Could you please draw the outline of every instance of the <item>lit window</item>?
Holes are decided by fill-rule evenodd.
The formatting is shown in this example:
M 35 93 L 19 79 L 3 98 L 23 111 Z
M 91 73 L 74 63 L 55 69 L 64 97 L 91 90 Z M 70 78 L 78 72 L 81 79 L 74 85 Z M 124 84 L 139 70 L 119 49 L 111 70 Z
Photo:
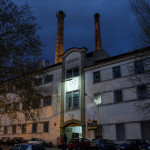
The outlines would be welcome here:
M 138 61 L 137 60 L 134 64 L 135 68 L 135 74 L 139 74 L 144 72 L 144 64 L 142 60 Z
M 102 103 L 101 98 L 101 94 L 95 94 L 94 97 L 94 102 L 96 105 L 100 105 Z
M 116 66 L 118 67 L 113 67 L 113 78 L 117 78 L 121 77 L 121 75 L 120 66 Z
M 93 74 L 93 78 L 94 82 L 93 80 L 94 83 L 100 82 L 100 71 L 96 71 L 98 72 L 94 72 Z
M 138 99 L 143 99 L 147 98 L 147 86 L 145 85 L 141 85 L 137 87 L 137 93 Z
M 66 110 L 75 109 L 75 108 L 79 108 L 79 91 L 76 91 L 68 93 L 66 95 Z

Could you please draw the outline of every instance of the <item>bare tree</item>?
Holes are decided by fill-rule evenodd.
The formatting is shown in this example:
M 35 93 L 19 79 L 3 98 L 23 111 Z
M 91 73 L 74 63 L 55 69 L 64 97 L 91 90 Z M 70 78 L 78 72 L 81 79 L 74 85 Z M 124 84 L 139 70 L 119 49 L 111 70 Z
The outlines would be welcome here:
M 147 53 L 150 49 L 150 10 L 150 1 L 148 0 L 130 0 L 130 4 L 133 11 L 136 16 L 139 27 L 140 30 L 139 30 L 135 36 L 134 47 L 137 48 L 146 47 L 142 50 L 145 51 L 146 49 Z M 140 64 L 138 65 L 129 66 L 129 71 L 133 73 L 134 75 L 131 79 L 131 80 L 136 86 L 140 84 L 146 84 L 147 86 L 147 98 L 149 98 L 149 92 L 150 74 L 150 56 L 146 55 L 140 55 L 142 56 L 136 55 L 135 56 L 135 62 L 139 63 Z M 141 112 L 144 116 L 148 115 L 150 112 L 150 103 L 148 100 L 147 102 L 138 104 L 135 104 L 135 106 L 136 110 Z M 135 71 L 136 67 L 138 67 L 142 66 L 140 63 L 143 63 L 144 68 L 140 68 L 138 69 L 142 71 L 137 73 Z
M 31 8 L 26 4 L 19 6 L 14 3 L 10 0 L 1 0 L 0 3 L 0 112 L 7 112 L 12 120 L 16 118 L 15 104 L 22 103 L 24 108 L 23 111 L 26 120 L 32 120 L 38 117 L 38 112 L 35 113 L 35 110 L 39 107 L 37 102 L 42 96 L 41 89 L 34 86 L 33 81 L 35 84 L 40 76 L 40 74 L 44 75 L 43 69 L 39 69 L 40 67 L 41 57 L 43 45 L 37 32 L 41 28 L 36 24 L 35 19 L 36 19 L 32 14 Z

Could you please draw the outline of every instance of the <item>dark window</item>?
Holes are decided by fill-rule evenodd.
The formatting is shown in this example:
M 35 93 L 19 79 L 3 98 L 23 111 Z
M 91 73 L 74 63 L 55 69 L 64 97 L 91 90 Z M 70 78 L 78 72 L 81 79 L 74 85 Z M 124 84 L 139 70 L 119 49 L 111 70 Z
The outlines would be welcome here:
M 74 91 L 76 92 L 71 92 L 66 94 L 66 110 L 72 109 L 79 108 L 79 91 Z
M 136 61 L 135 64 L 135 74 L 139 74 L 144 72 L 144 64 L 142 60 L 138 61 Z
M 30 102 L 24 101 L 22 104 L 22 110 L 25 110 L 29 108 L 30 104 Z
M 142 85 L 137 87 L 137 91 L 138 99 L 143 99 L 147 98 L 147 89 L 146 85 Z
M 43 128 L 44 132 L 48 132 L 49 130 L 49 122 L 44 122 L 43 124 Z
M 67 93 L 66 96 L 66 110 L 72 109 L 72 93 Z
M 37 131 L 37 123 L 33 123 L 32 126 L 32 133 L 36 133 Z
M 43 101 L 43 107 L 51 105 L 52 97 L 45 97 Z
M 67 79 L 70 78 L 74 77 L 79 76 L 79 67 L 74 67 L 76 68 L 68 69 L 66 72 L 66 77 Z
M 12 128 L 12 134 L 16 134 L 16 125 L 13 125 Z
M 26 133 L 26 125 L 24 124 L 23 123 L 21 127 L 22 133 Z
M 73 73 L 75 73 L 73 75 L 74 77 L 79 76 L 79 67 L 77 67 L 73 69 Z
M 34 100 L 36 101 L 32 101 L 32 107 L 33 109 L 38 108 L 41 106 L 41 100 Z
M 144 122 L 142 123 L 141 124 L 141 129 L 142 135 L 142 139 L 150 139 L 150 122 Z
M 53 75 L 49 75 L 45 76 L 44 83 L 46 83 L 44 84 L 49 83 L 53 81 Z
M 14 103 L 13 106 L 13 110 L 15 111 L 19 111 L 20 109 L 20 103 Z
M 120 66 L 116 66 L 118 67 L 113 67 L 113 78 L 117 78 L 121 77 L 121 75 Z
M 42 78 L 39 78 L 34 80 L 34 85 L 37 86 L 42 85 Z
M 125 140 L 125 129 L 124 124 L 117 124 L 116 127 L 116 136 L 117 140 L 121 141 Z
M 6 125 L 4 128 L 4 135 L 5 133 L 6 135 L 8 130 Z
M 11 104 L 7 104 L 5 107 L 5 112 L 8 113 L 12 111 L 12 109 Z
M 72 69 L 68 69 L 70 70 L 67 70 L 67 73 L 66 78 L 71 78 L 72 76 Z
M 94 72 L 93 75 L 94 83 L 100 82 L 100 71 L 96 71 L 98 72 Z
M 75 91 L 77 92 L 73 92 L 73 108 L 76 109 L 74 108 L 79 108 L 79 91 Z
M 122 90 L 118 90 L 114 91 L 114 101 L 117 102 L 122 102 L 123 101 L 122 94 Z

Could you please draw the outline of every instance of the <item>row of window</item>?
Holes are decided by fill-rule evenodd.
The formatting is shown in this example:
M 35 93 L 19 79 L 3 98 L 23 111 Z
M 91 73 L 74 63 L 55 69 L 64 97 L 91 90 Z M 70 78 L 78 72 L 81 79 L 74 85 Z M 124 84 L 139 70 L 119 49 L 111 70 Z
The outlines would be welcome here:
M 144 99 L 148 98 L 147 86 L 145 85 L 139 85 L 141 86 L 137 86 L 137 98 L 140 99 Z M 117 90 L 115 91 L 114 92 L 114 101 L 117 102 L 122 102 L 123 101 L 122 90 Z
M 146 85 L 139 85 L 141 86 L 137 86 L 137 98 L 140 99 L 144 99 L 148 98 L 148 90 Z M 118 90 L 115 90 L 114 93 L 114 101 L 115 103 L 119 102 L 123 102 L 123 94 L 122 89 Z M 101 94 L 98 94 L 94 95 L 94 102 L 97 104 L 101 104 Z
M 142 139 L 150 139 L 150 122 L 142 122 L 141 125 L 141 131 Z M 125 139 L 125 125 L 123 124 L 116 124 L 116 140 L 124 141 Z
M 135 74 L 139 74 L 144 72 L 144 64 L 142 60 L 138 61 L 137 60 L 134 64 L 134 70 Z M 112 70 L 113 75 L 113 79 L 121 77 L 121 71 L 120 66 L 115 66 L 117 67 L 113 67 Z M 98 72 L 94 72 L 93 75 L 93 82 L 95 83 L 100 82 L 101 78 L 100 75 L 100 71 L 96 71 Z
M 14 111 L 18 111 L 21 110 L 21 106 L 20 103 L 13 103 L 15 104 L 10 104 L 3 106 L 0 107 L 0 113 L 6 113 Z M 52 98 L 50 95 L 49 97 L 45 97 L 43 100 L 43 107 L 50 106 L 52 103 Z M 37 108 L 41 107 L 41 100 L 37 100 L 39 101 L 32 101 L 31 107 L 34 109 Z M 24 110 L 28 108 L 29 108 L 29 106 L 28 102 L 24 102 L 23 104 L 22 102 L 22 110 Z
M 38 78 L 34 80 L 34 84 L 35 86 L 39 86 L 40 85 L 49 83 L 53 81 L 53 75 L 46 75 L 44 78 L 44 83 L 43 82 L 43 78 L 41 77 L 42 78 Z
M 43 132 L 46 133 L 49 131 L 49 122 L 47 121 L 48 122 L 43 122 Z M 21 129 L 21 133 L 26 133 L 27 131 L 26 127 L 27 129 L 27 125 L 25 124 L 21 124 L 23 125 L 18 125 Z M 38 128 L 38 123 L 33 123 L 32 126 L 32 133 L 36 133 L 38 132 L 37 128 L 38 130 L 37 126 Z M 17 132 L 17 125 L 12 125 L 12 134 L 16 134 Z M 3 134 L 8 134 L 8 127 L 6 126 L 5 125 Z

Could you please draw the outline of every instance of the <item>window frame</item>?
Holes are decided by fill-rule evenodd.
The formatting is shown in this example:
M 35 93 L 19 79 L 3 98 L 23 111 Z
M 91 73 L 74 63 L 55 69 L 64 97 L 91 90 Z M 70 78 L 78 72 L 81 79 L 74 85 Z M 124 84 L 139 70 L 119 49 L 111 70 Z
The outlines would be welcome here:
M 120 124 L 116 124 L 116 140 L 120 141 L 124 141 L 125 139 L 125 124 L 121 123 Z M 123 133 L 121 133 L 123 136 L 122 138 L 121 135 L 118 134 L 121 134 L 119 132 L 121 131 L 118 131 L 120 125 L 121 126 L 123 127 Z M 121 138 L 120 139 L 120 137 L 121 137 Z
M 79 66 L 77 66 L 66 70 L 66 79 L 75 78 L 73 77 L 78 77 L 80 74 L 80 70 Z M 76 68 L 78 71 L 78 73 L 76 75 L 75 72 Z M 67 72 L 71 71 L 70 72 L 70 73 Z
M 118 90 L 115 90 L 114 93 L 114 103 L 124 102 L 123 101 L 123 93 L 122 89 Z M 121 100 L 119 99 L 118 101 L 117 97 L 118 98 L 117 94 L 119 94 L 116 92 L 120 92 L 121 94 L 121 98 L 120 96 Z
M 43 107 L 51 106 L 52 104 L 52 96 L 47 96 L 43 98 Z M 47 101 L 50 97 L 50 104 L 48 104 L 44 101 L 47 99 Z
M 65 109 L 67 112 L 69 110 L 79 109 L 80 108 L 80 91 L 79 90 L 76 90 L 76 91 L 71 91 L 71 92 L 68 92 L 66 93 L 66 100 L 65 100 L 65 104 L 66 106 L 65 106 Z M 75 99 L 74 99 L 75 97 L 74 97 L 74 93 L 78 92 L 78 107 L 74 107 L 74 102 L 75 102 Z M 71 94 L 71 106 L 70 105 L 69 106 L 67 106 L 67 104 L 70 104 L 70 103 L 67 102 L 67 94 Z M 69 106 L 70 106 L 70 107 Z
M 137 74 L 141 74 L 145 72 L 144 63 L 144 61 L 142 60 L 138 60 L 134 62 L 134 73 Z M 142 62 L 142 66 L 139 67 L 137 63 L 140 63 L 138 62 Z M 142 70 L 137 69 L 140 68 L 141 69 L 142 67 Z
M 43 121 L 43 131 L 44 133 L 48 133 L 49 131 L 49 121 L 45 121 L 44 123 Z
M 148 97 L 148 89 L 147 84 L 141 84 L 143 85 L 138 85 L 137 88 L 137 97 L 139 100 L 142 99 L 147 99 Z M 141 96 L 139 90 L 140 92 L 139 88 L 143 86 L 145 86 L 145 90 L 146 88 L 145 93 L 146 91 L 146 96 L 144 97 Z M 142 93 L 142 90 L 141 91 Z M 144 90 L 143 89 L 143 91 L 144 91 Z
M 21 132 L 22 134 L 26 133 L 26 124 L 22 124 L 21 127 Z
M 113 79 L 120 78 L 121 77 L 121 69 L 120 66 L 116 66 L 112 68 L 112 71 L 113 71 Z M 117 72 L 117 69 L 118 69 L 119 73 Z M 118 68 L 119 68 L 119 69 Z M 116 69 L 116 70 L 115 69 Z
M 32 133 L 37 133 L 37 128 L 38 124 L 37 123 L 33 123 L 32 126 Z
M 100 71 L 96 71 L 94 72 L 93 73 L 93 83 L 98 83 L 102 80 L 101 79 Z M 96 77 L 97 75 L 96 74 L 98 73 L 99 78 L 97 80 Z
M 17 128 L 17 126 L 16 125 L 12 125 L 12 134 L 16 134 Z

